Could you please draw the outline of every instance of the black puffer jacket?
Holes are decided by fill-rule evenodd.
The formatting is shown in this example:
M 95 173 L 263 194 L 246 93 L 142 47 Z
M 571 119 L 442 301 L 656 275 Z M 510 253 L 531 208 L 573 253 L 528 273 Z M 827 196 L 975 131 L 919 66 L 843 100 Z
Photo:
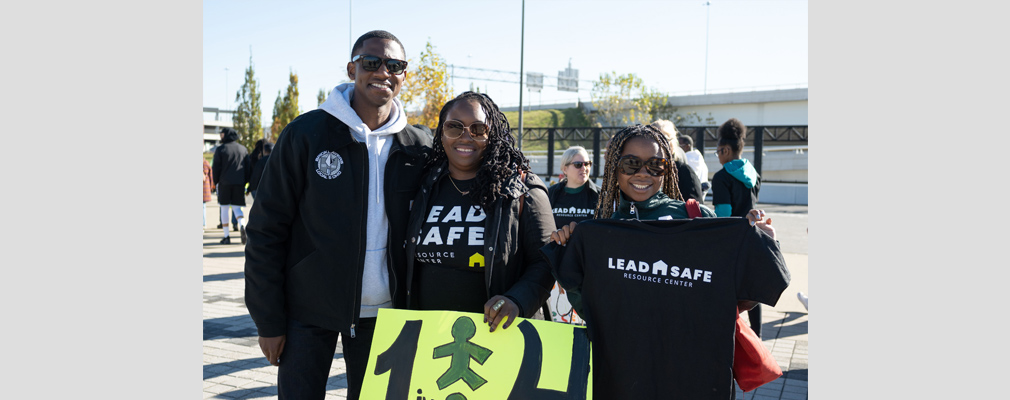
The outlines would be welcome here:
M 237 131 L 231 130 L 222 138 L 221 144 L 216 148 L 212 163 L 213 175 L 215 185 L 219 184 L 232 185 L 245 185 L 248 181 L 251 169 L 247 148 L 237 142 L 239 136 Z
M 485 267 L 485 284 L 488 299 L 496 295 L 505 295 L 520 307 L 520 316 L 530 318 L 538 311 L 548 298 L 555 281 L 547 261 L 538 250 L 548 242 L 555 226 L 544 183 L 536 174 L 526 173 L 524 182 L 516 172 L 506 186 L 507 195 L 499 197 L 492 209 L 486 211 L 483 257 L 488 261 Z M 447 163 L 442 164 L 427 173 L 421 189 L 414 200 L 408 232 L 416 234 L 406 242 L 407 266 L 407 278 L 413 290 L 414 256 L 417 243 L 422 240 L 422 225 L 431 201 L 437 194 L 433 193 L 438 181 L 448 176 Z M 407 308 L 416 307 L 416 300 L 411 300 L 411 290 L 407 292 Z M 521 217 L 518 199 L 525 193 Z
M 366 220 L 368 201 L 368 156 L 365 144 L 355 140 L 346 125 L 323 110 L 313 110 L 298 117 L 285 128 L 268 159 L 250 215 L 247 231 L 248 239 L 245 252 L 246 304 L 261 336 L 272 337 L 285 334 L 287 320 L 291 318 L 327 329 L 352 334 L 359 315 L 363 267 L 366 247 Z M 395 135 L 386 165 L 384 180 L 385 207 L 389 223 L 388 240 L 389 285 L 393 307 L 403 308 L 406 302 L 406 284 L 404 243 L 411 202 L 419 188 L 432 145 L 431 137 L 410 125 Z
M 269 154 L 259 159 L 253 166 L 251 176 L 250 174 L 248 189 L 250 191 L 254 191 L 258 190 L 260 180 L 261 180 L 263 171 L 268 160 L 270 155 Z

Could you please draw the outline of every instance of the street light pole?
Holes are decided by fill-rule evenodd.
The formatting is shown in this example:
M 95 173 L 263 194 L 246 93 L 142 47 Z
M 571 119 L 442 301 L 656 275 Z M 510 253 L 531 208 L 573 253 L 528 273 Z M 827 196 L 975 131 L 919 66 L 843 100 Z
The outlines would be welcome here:
M 708 54 L 709 32 L 709 18 L 710 2 L 706 1 L 705 5 L 706 7 L 706 45 L 705 66 L 705 70 L 704 87 L 703 94 L 707 94 L 707 68 Z
M 522 151 L 523 120 L 523 108 L 522 97 L 523 81 L 524 75 L 523 75 L 524 27 L 525 4 L 525 0 L 522 1 L 521 34 L 520 70 L 519 78 L 520 84 L 518 122 L 518 129 L 517 142 L 519 151 Z
M 347 0 L 347 53 L 349 54 L 352 48 L 349 48 L 355 45 L 350 43 L 350 38 L 353 37 L 350 28 L 350 24 L 352 21 L 350 18 L 350 9 L 353 4 L 356 0 Z M 346 56 L 349 57 L 351 56 Z
M 226 73 L 225 75 L 226 81 L 226 101 L 224 104 L 223 110 L 228 108 L 227 104 L 228 104 L 229 95 L 228 88 L 228 73 L 229 69 L 226 67 L 224 69 Z

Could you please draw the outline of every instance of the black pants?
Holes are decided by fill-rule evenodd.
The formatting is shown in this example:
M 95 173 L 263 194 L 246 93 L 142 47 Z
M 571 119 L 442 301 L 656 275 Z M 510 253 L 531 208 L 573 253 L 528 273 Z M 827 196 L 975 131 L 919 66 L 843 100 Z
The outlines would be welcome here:
M 761 336 L 761 323 L 762 319 L 761 312 L 761 304 L 757 304 L 754 308 L 748 311 L 748 316 L 752 330 L 753 330 L 760 339 Z
M 343 356 L 346 366 L 346 376 L 349 400 L 358 400 L 367 366 L 369 351 L 374 333 L 376 318 L 361 318 L 356 326 L 354 338 L 326 329 L 289 320 L 284 347 L 281 354 L 278 375 L 278 399 L 324 399 L 330 369 L 334 356 L 338 335 L 343 345 Z

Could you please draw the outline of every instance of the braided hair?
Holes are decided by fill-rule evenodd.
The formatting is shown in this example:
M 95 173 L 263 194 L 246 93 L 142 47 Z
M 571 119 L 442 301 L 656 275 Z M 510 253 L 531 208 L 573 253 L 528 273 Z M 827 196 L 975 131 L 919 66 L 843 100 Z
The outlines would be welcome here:
M 735 118 L 730 118 L 718 128 L 718 133 L 719 137 L 718 146 L 722 146 L 725 145 L 729 147 L 734 157 L 739 157 L 744 147 L 744 137 L 746 136 L 747 128 L 741 121 Z
M 620 172 L 618 170 L 618 161 L 626 141 L 636 137 L 642 137 L 651 139 L 657 143 L 661 149 L 662 154 L 668 161 L 668 166 L 663 176 L 662 192 L 670 198 L 683 201 L 678 184 L 677 168 L 670 159 L 671 151 L 669 143 L 663 134 L 653 126 L 636 124 L 625 128 L 615 134 L 607 146 L 606 155 L 605 171 L 598 203 L 594 215 L 594 219 L 607 219 L 611 217 L 619 201 L 620 192 L 617 176 Z
M 433 142 L 433 156 L 428 163 L 429 167 L 440 165 L 448 160 L 442 143 L 443 127 L 448 113 L 457 102 L 476 101 L 486 116 L 486 123 L 489 129 L 487 143 L 482 158 L 481 165 L 476 175 L 476 181 L 469 193 L 470 199 L 486 209 L 490 208 L 499 197 L 504 195 L 507 179 L 520 170 L 530 172 L 529 162 L 517 148 L 514 138 L 510 134 L 510 126 L 505 116 L 491 99 L 485 94 L 467 91 L 447 102 L 441 110 Z

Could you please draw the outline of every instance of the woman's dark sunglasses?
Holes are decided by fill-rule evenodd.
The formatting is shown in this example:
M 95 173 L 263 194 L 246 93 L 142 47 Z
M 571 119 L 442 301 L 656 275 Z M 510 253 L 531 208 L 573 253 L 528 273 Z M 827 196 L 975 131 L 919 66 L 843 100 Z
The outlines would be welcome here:
M 403 73 L 407 67 L 408 63 L 406 61 L 394 59 L 386 59 L 370 55 L 359 54 L 352 58 L 351 62 L 361 61 L 362 68 L 367 71 L 373 72 L 378 70 L 380 66 L 384 63 L 389 73 L 395 75 L 399 75 Z
M 573 166 L 577 169 L 580 169 L 584 167 L 582 166 L 591 167 L 592 165 L 592 161 L 575 161 L 568 164 Z
M 462 122 L 454 120 L 448 120 L 443 125 L 443 135 L 448 138 L 455 139 L 461 137 L 464 130 L 468 130 L 471 137 L 477 141 L 482 141 L 487 140 L 488 126 L 482 122 L 475 122 L 468 127 L 464 126 Z
M 665 158 L 653 157 L 643 162 L 642 159 L 636 156 L 627 155 L 622 157 L 618 160 L 618 170 L 625 175 L 634 175 L 644 167 L 649 175 L 654 176 L 662 176 L 668 167 L 668 162 Z

